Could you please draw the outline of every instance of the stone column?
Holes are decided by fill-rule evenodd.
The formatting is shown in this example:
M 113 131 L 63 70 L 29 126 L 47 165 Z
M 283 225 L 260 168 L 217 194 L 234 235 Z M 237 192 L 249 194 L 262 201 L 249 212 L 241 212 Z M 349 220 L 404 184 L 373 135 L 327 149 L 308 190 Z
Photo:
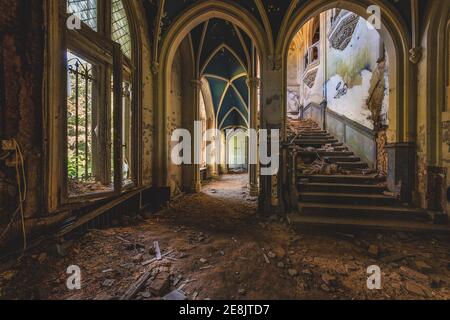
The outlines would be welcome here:
M 200 97 L 202 85 L 202 81 L 194 78 L 191 82 L 192 87 L 194 91 L 193 96 L 193 120 L 194 118 L 192 141 L 192 158 L 193 162 L 192 166 L 193 170 L 193 175 L 191 191 L 194 192 L 200 192 L 202 187 L 201 183 L 200 170 L 200 165 L 199 165 L 201 158 L 201 143 L 197 142 L 197 137 L 201 137 L 202 131 L 198 132 L 197 126 L 195 126 L 195 121 L 200 121 Z
M 261 100 L 260 129 L 269 129 L 269 135 L 272 134 L 272 130 L 279 130 L 281 140 L 283 140 L 285 133 L 283 129 L 284 123 L 285 98 L 286 94 L 283 80 L 282 61 L 281 56 L 269 56 L 262 60 L 268 63 L 262 66 L 261 81 Z M 281 176 L 281 169 L 278 173 L 271 176 L 260 174 L 259 212 L 264 215 L 270 215 L 276 212 L 282 212 L 282 201 L 279 201 L 283 191 L 279 183 Z M 279 154 L 279 150 L 271 150 L 272 153 L 275 152 Z
M 250 77 L 247 82 L 249 90 L 249 129 L 258 130 L 258 90 L 260 86 L 260 79 L 255 77 Z M 250 196 L 258 196 L 259 192 L 258 177 L 258 164 L 249 164 L 249 178 Z M 250 156 L 253 152 L 256 161 L 254 162 L 258 162 L 258 146 L 251 143 L 251 139 L 249 139 L 249 160 L 253 158 Z

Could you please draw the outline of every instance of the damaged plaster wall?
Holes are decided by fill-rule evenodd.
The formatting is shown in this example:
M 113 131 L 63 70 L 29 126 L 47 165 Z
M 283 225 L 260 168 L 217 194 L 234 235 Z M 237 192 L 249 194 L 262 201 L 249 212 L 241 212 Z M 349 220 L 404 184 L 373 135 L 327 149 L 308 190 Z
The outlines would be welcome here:
M 372 130 L 388 125 L 387 117 L 389 106 L 389 84 L 387 72 L 388 62 L 384 52 L 384 46 L 377 30 L 370 29 L 366 20 L 354 14 L 348 19 L 343 19 L 341 23 L 332 22 L 343 16 L 353 14 L 348 11 L 330 10 L 321 14 L 320 19 L 321 38 L 319 48 L 319 59 L 315 62 L 310 61 L 306 68 L 306 58 L 313 45 L 314 18 L 307 22 L 299 31 L 292 42 L 288 56 L 288 107 L 288 114 L 296 110 L 300 105 L 306 106 L 311 103 L 320 104 L 324 96 L 324 82 L 326 87 L 326 95 L 329 109 L 350 119 Z
M 436 76 L 436 67 L 440 69 L 442 65 L 433 65 L 439 61 L 435 58 L 431 59 L 436 51 L 437 44 L 434 41 L 435 32 L 433 29 L 433 24 L 438 22 L 439 18 L 433 17 L 425 25 L 421 42 L 422 56 L 417 66 L 417 180 L 417 184 L 416 205 L 432 210 L 450 212 L 450 202 L 448 202 L 448 185 L 450 185 L 450 176 L 448 173 L 450 169 L 450 114 L 448 104 L 437 110 L 438 116 L 433 106 L 435 104 L 441 104 L 436 102 L 438 97 L 435 98 L 437 87 L 442 84 L 430 85 Z M 446 56 L 449 57 L 450 51 L 449 45 L 450 41 L 448 31 L 447 34 Z M 450 71 L 447 65 L 446 70 L 446 75 L 447 86 L 450 78 Z M 447 26 L 450 25 L 447 21 Z
M 343 30 L 341 35 L 336 35 L 336 42 L 343 46 L 336 49 L 332 43 L 331 39 L 328 39 L 327 68 L 327 95 L 328 107 L 332 110 L 370 129 L 374 129 L 373 110 L 371 111 L 367 103 L 373 93 L 373 83 L 385 78 L 374 72 L 378 70 L 378 62 L 384 58 L 384 50 L 381 38 L 377 30 L 369 28 L 367 21 L 360 17 L 353 27 L 350 22 Z M 388 90 L 385 90 L 385 96 L 380 98 L 377 104 L 380 109 L 374 112 L 387 114 L 388 109 L 387 102 Z M 351 39 L 347 45 L 340 42 L 345 42 L 346 32 L 343 31 L 353 32 Z M 328 34 L 332 33 L 332 23 L 327 23 Z
M 152 163 L 154 127 L 154 117 L 153 112 L 154 108 L 153 103 L 153 96 L 151 64 L 151 44 L 147 38 L 147 34 L 144 28 L 145 23 L 140 23 L 139 24 L 143 42 L 141 47 L 142 49 L 142 90 L 142 146 L 142 183 L 146 186 L 151 186 L 153 181 L 152 176 Z M 142 12 L 139 15 L 139 19 L 144 22 L 145 18 Z
M 427 157 L 427 143 L 429 143 L 427 132 L 428 122 L 427 124 L 428 111 L 426 107 L 427 103 L 427 91 L 426 87 L 427 75 L 427 39 L 424 37 L 421 44 L 424 49 L 422 58 L 418 65 L 418 74 L 417 83 L 418 95 L 417 102 L 418 106 L 417 125 L 418 130 L 417 139 L 417 195 L 416 199 L 417 204 L 426 209 L 428 200 L 427 193 L 427 168 L 428 164 Z
M 24 212 L 27 219 L 35 218 L 40 216 L 43 202 L 42 186 L 43 182 L 43 145 L 42 141 L 43 133 L 42 100 L 44 57 L 44 2 L 21 0 L 16 1 L 0 0 L 0 112 L 1 122 L 0 135 L 2 139 L 16 139 L 20 146 L 24 157 L 28 193 L 27 200 L 24 204 Z M 18 204 L 18 197 L 15 168 L 9 168 L 5 166 L 4 162 L 0 162 L 0 225 L 2 229 L 9 221 Z
M 288 65 L 287 72 L 288 90 L 287 95 L 288 107 L 288 114 L 298 112 L 300 106 L 306 107 L 311 103 L 315 103 L 319 104 L 323 99 L 322 88 L 324 79 L 323 76 L 323 68 L 320 62 L 324 61 L 323 52 L 320 52 L 320 57 L 316 63 L 306 66 L 306 58 L 309 47 L 313 44 L 312 34 L 315 26 L 314 19 L 310 19 L 298 32 L 292 42 L 288 52 Z
M 170 99 L 168 117 L 168 141 L 170 141 L 174 130 L 183 127 L 182 119 L 183 107 L 183 62 L 181 52 L 181 50 L 177 50 L 172 67 L 170 85 Z M 181 165 L 175 165 L 172 160 L 169 163 L 169 182 L 172 195 L 177 195 L 182 191 L 183 181 L 183 173 Z

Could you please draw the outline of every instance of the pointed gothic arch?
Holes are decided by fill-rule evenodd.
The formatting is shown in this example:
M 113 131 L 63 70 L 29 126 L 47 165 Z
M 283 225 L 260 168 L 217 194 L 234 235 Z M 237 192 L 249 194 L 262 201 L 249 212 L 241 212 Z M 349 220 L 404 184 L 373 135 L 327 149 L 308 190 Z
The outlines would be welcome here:
M 289 46 L 299 29 L 308 21 L 322 12 L 335 8 L 345 9 L 353 12 L 364 18 L 370 16 L 366 9 L 374 4 L 379 6 L 382 12 L 381 19 L 382 28 L 379 32 L 385 44 L 389 60 L 390 97 L 389 102 L 390 107 L 389 116 L 391 125 L 388 134 L 390 142 L 396 142 L 414 143 L 416 139 L 416 98 L 413 90 L 416 86 L 414 80 L 415 68 L 410 59 L 410 51 L 412 47 L 411 35 L 406 27 L 407 25 L 401 18 L 394 7 L 384 1 L 348 0 L 334 1 L 318 0 L 307 3 L 295 10 L 292 15 L 288 16 L 284 22 L 281 30 L 286 36 L 277 40 L 276 51 L 280 56 L 283 62 L 283 81 L 286 81 L 287 57 Z M 287 104 L 285 95 L 282 106 Z M 283 113 L 283 119 L 287 116 Z
M 155 101 L 154 105 L 158 107 L 155 111 L 155 123 L 161 127 L 163 132 L 157 132 L 155 137 L 154 160 L 154 175 L 155 179 L 154 183 L 159 186 L 167 186 L 168 145 L 166 129 L 164 125 L 164 121 L 167 117 L 168 89 L 168 76 L 170 73 L 169 66 L 171 66 L 176 51 L 182 40 L 198 25 L 212 18 L 218 18 L 229 21 L 243 30 L 252 40 L 255 45 L 259 56 L 263 57 L 267 56 L 267 52 L 271 52 L 273 45 L 263 28 L 259 24 L 256 19 L 243 8 L 235 4 L 223 1 L 215 0 L 203 2 L 186 10 L 183 14 L 172 23 L 163 40 L 159 51 L 158 61 L 156 64 L 159 68 L 155 78 L 155 83 L 160 84 L 155 87 Z M 249 19 L 242 20 L 243 13 Z M 262 60 L 264 64 L 267 61 Z M 260 69 L 264 71 L 265 67 Z M 199 77 L 200 73 L 195 76 Z

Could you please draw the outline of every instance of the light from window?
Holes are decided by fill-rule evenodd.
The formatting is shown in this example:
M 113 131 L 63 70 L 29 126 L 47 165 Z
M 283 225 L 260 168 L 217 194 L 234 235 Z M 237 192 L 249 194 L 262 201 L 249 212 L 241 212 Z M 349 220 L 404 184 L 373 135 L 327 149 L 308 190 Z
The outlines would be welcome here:
M 132 95 L 131 84 L 127 82 L 123 82 L 123 102 L 122 106 L 123 110 L 122 135 L 122 139 L 123 157 L 122 161 L 123 185 L 127 186 L 133 184 L 133 174 L 132 169 L 133 159 L 133 143 L 132 145 L 133 137 L 133 129 L 132 120 L 133 116 L 132 111 Z
M 97 31 L 97 0 L 67 0 L 67 13 L 72 14 L 76 16 L 80 19 L 86 24 L 94 30 Z
M 67 61 L 68 71 L 67 78 L 68 84 L 67 107 L 67 167 L 68 187 L 69 195 L 73 196 L 90 193 L 110 191 L 110 188 L 101 183 L 99 176 L 100 168 L 98 157 L 99 142 L 98 137 L 99 133 L 97 115 L 97 104 L 95 101 L 95 89 L 98 84 L 98 79 L 96 79 L 96 66 L 71 52 L 67 52 Z
M 112 40 L 120 44 L 123 53 L 126 57 L 131 58 L 131 37 L 130 32 L 127 15 L 125 9 L 123 5 L 122 0 L 112 0 Z

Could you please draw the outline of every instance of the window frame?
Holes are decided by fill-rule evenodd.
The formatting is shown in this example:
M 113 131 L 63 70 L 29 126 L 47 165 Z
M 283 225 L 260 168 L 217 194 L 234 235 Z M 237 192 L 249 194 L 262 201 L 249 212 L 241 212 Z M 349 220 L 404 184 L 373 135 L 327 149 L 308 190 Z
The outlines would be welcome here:
M 140 57 L 137 44 L 138 37 L 131 18 L 132 14 L 128 0 L 122 0 L 128 21 L 131 40 L 131 60 L 123 54 L 120 45 L 111 39 L 112 19 L 111 9 L 112 5 L 111 1 L 97 0 L 97 32 L 83 22 L 81 30 L 68 30 L 64 25 L 70 15 L 67 11 L 67 0 L 60 0 L 59 5 L 59 16 L 63 30 L 61 37 L 61 48 L 64 57 L 61 67 L 61 119 L 62 137 L 60 146 L 62 162 L 60 176 L 60 196 L 58 207 L 86 201 L 97 200 L 118 196 L 123 193 L 137 189 L 141 186 L 141 170 L 139 162 L 141 151 L 140 124 L 141 114 L 140 91 L 141 85 L 139 68 L 136 68 L 136 63 Z M 98 161 L 105 164 L 102 171 L 104 178 L 114 172 L 111 191 L 73 195 L 69 194 L 68 176 L 67 109 L 67 65 L 66 52 L 70 51 L 93 64 L 99 68 L 99 84 L 95 91 L 97 102 L 101 115 L 102 144 L 99 148 L 100 157 L 97 156 Z M 130 83 L 132 97 L 130 106 L 131 146 L 134 156 L 130 164 L 132 184 L 123 185 L 123 143 L 122 139 L 123 131 L 122 127 L 124 119 L 123 108 L 123 79 Z M 113 82 L 112 91 L 109 90 L 112 76 Z M 114 102 L 110 101 L 112 92 Z

